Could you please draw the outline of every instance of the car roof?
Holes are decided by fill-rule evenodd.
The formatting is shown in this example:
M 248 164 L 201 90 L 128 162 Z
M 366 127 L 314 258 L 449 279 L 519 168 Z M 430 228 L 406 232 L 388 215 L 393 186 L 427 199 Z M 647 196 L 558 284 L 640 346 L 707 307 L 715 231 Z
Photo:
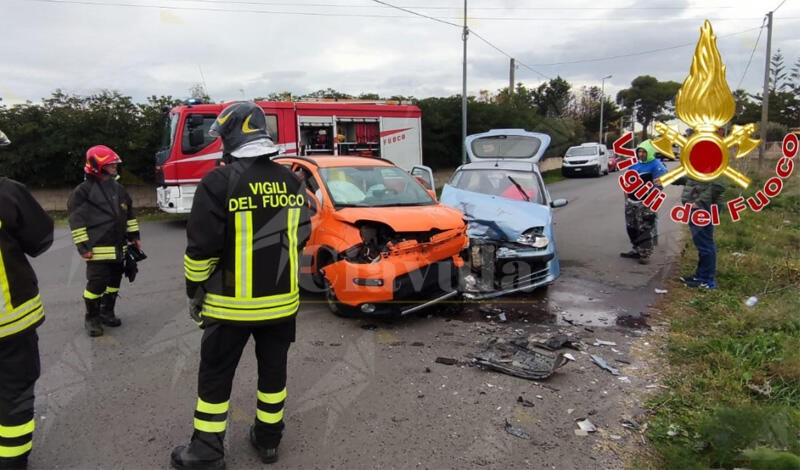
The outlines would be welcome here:
M 275 158 L 274 161 L 291 160 L 303 160 L 322 168 L 362 166 L 395 166 L 392 162 L 374 157 L 346 156 L 325 155 L 323 156 L 280 156 Z

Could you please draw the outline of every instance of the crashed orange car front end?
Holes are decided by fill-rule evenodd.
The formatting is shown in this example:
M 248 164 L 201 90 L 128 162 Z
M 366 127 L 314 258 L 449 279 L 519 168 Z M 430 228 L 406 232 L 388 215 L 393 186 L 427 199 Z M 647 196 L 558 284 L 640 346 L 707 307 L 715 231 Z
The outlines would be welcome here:
M 356 314 L 407 314 L 456 296 L 459 285 L 459 268 L 464 264 L 460 254 L 468 242 L 462 212 L 439 203 L 418 181 L 388 161 L 373 158 L 341 157 L 281 157 L 276 160 L 287 165 L 305 181 L 312 208 L 312 233 L 304 251 L 302 271 L 310 276 L 316 286 L 324 290 L 328 304 L 333 312 L 341 315 Z

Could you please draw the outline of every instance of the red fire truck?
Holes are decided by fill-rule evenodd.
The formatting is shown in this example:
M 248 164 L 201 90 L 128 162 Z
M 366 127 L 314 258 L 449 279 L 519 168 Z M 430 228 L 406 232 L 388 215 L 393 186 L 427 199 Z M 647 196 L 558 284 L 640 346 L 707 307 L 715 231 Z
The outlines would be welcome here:
M 299 102 L 255 102 L 265 111 L 270 134 L 283 155 L 358 155 L 384 158 L 407 170 L 422 163 L 421 128 L 421 113 L 419 107 L 390 102 L 325 101 Z M 218 114 L 228 103 L 218 104 L 188 104 L 175 107 L 169 113 L 164 134 L 164 147 L 156 153 L 157 202 L 160 209 L 170 213 L 190 213 L 195 187 L 207 172 L 213 169 L 222 155 L 221 140 L 208 136 L 208 130 Z

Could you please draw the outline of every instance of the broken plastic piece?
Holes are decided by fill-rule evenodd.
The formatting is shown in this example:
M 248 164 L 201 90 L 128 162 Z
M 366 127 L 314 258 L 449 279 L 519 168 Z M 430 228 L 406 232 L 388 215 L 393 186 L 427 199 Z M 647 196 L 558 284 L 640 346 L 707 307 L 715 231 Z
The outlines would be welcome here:
M 576 424 L 578 425 L 580 429 L 586 432 L 596 432 L 597 430 L 596 426 L 589 421 L 588 419 L 585 419 L 577 422 Z
M 521 396 L 519 396 L 517 400 L 517 402 L 526 407 L 533 407 L 536 405 L 530 401 L 526 399 L 525 399 Z
M 526 432 L 518 428 L 513 427 L 506 418 L 505 423 L 505 430 L 510 434 L 516 437 L 523 439 L 530 440 L 531 436 Z
M 549 377 L 558 368 L 564 365 L 567 361 L 562 354 L 549 351 L 543 348 L 531 345 L 524 339 L 517 339 L 506 341 L 496 338 L 491 338 L 488 343 L 487 349 L 474 356 L 476 363 L 487 368 L 505 373 L 510 375 L 527 379 L 543 379 Z
M 592 359 L 598 366 L 614 375 L 619 375 L 619 370 L 609 365 L 605 360 L 605 359 L 598 355 L 592 354 L 591 357 Z
M 544 343 L 536 343 L 538 344 L 547 348 L 547 349 L 554 350 L 564 347 L 568 347 L 577 350 L 581 350 L 582 345 L 578 336 L 574 335 L 560 334 L 556 334 L 547 339 Z
M 667 294 L 668 292 L 668 290 L 667 289 L 663 289 L 655 288 L 655 290 L 654 290 L 656 294 Z
M 447 365 L 454 365 L 458 362 L 457 360 L 453 358 L 441 357 L 437 357 L 434 362 Z

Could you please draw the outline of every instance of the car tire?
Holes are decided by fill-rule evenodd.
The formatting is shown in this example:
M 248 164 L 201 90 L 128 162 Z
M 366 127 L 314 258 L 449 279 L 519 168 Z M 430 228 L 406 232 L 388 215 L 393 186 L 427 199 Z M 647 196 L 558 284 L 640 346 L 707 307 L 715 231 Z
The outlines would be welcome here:
M 595 170 L 595 176 L 598 177 L 602 176 L 602 169 L 600 164 L 598 164 Z
M 358 316 L 353 310 L 339 301 L 332 286 L 328 280 L 324 277 L 324 294 L 329 310 L 336 316 L 344 318 L 353 318 Z

